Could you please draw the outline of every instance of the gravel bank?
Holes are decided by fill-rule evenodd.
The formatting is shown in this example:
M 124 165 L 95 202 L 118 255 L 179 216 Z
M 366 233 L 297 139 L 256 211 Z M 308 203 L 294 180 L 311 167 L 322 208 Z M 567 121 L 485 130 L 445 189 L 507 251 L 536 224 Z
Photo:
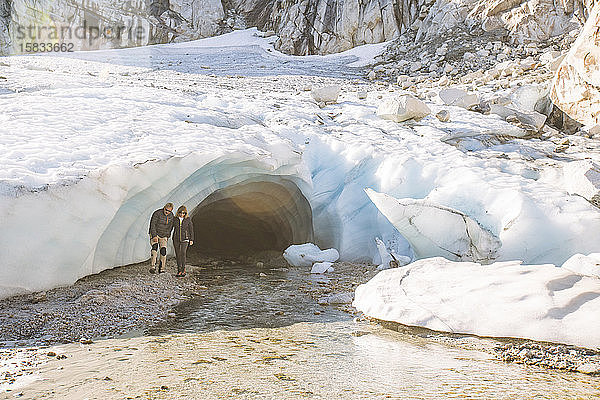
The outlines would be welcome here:
M 174 260 L 168 260 L 167 265 L 167 272 L 160 274 L 150 274 L 147 262 L 108 270 L 98 274 L 82 278 L 73 285 L 28 295 L 22 295 L 3 300 L 0 306 L 0 346 L 41 346 L 100 338 L 114 337 L 129 332 L 142 329 L 168 317 L 169 309 L 189 296 L 198 284 L 188 276 L 182 279 L 172 276 L 176 271 Z

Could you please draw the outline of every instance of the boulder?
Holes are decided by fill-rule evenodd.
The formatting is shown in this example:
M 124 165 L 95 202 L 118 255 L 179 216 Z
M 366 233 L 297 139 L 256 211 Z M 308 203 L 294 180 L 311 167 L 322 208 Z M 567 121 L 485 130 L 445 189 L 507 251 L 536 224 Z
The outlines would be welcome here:
M 332 85 L 319 88 L 313 88 L 311 91 L 311 95 L 314 100 L 318 103 L 322 103 L 329 104 L 336 103 L 339 96 L 341 90 L 341 86 L 337 85 Z
M 592 126 L 600 123 L 600 29 L 600 3 L 596 3 L 582 31 L 555 74 L 551 95 L 552 102 L 573 119 L 585 125 Z
M 528 112 L 536 111 L 536 105 L 540 103 L 547 95 L 549 91 L 547 87 L 540 85 L 525 85 L 520 87 L 512 93 L 511 99 L 512 103 L 517 109 Z
M 427 105 L 423 102 L 410 94 L 406 94 L 383 102 L 379 107 L 377 111 L 378 116 L 384 119 L 400 122 L 412 119 L 418 121 L 430 114 L 432 112 Z
M 455 88 L 447 88 L 440 90 L 439 95 L 440 99 L 447 105 L 456 106 L 468 109 L 480 103 L 477 95 L 473 94 L 469 94 L 465 91 L 461 89 Z
M 535 111 L 527 112 L 522 111 L 509 107 L 497 104 L 490 104 L 490 113 L 498 115 L 503 119 L 506 120 L 514 119 L 522 124 L 525 129 L 533 131 L 539 131 L 544 125 L 548 117 L 545 115 Z

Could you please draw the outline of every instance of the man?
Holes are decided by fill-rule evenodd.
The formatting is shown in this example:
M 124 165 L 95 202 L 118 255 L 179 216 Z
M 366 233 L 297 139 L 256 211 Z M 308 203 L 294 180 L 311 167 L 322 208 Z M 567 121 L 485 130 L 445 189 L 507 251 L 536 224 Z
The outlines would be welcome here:
M 150 272 L 155 273 L 155 264 L 159 247 L 160 247 L 160 260 L 158 266 L 158 273 L 161 273 L 166 267 L 167 241 L 171 234 L 174 225 L 173 204 L 168 202 L 163 208 L 155 211 L 152 215 L 149 228 L 150 242 L 152 247 L 151 254 L 151 267 Z

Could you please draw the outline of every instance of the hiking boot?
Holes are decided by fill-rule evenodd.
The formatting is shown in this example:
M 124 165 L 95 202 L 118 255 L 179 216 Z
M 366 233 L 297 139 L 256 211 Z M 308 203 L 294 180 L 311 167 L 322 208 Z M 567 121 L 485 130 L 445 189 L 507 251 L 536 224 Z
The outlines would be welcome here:
M 159 261 L 158 268 L 158 272 L 159 274 L 163 272 L 162 269 L 163 265 L 162 267 L 162 263 L 163 262 Z

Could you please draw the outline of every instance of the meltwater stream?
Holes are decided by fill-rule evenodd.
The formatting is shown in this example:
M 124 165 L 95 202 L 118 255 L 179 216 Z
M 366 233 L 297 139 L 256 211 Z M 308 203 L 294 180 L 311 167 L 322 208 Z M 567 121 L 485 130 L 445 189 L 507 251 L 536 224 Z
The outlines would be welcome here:
M 316 284 L 327 278 L 308 274 L 305 269 L 272 269 L 238 265 L 203 269 L 195 273 L 206 287 L 199 296 L 178 307 L 174 318 L 150 330 L 149 334 L 179 344 L 178 349 L 194 354 L 202 368 L 189 368 L 182 376 L 194 375 L 201 382 L 211 382 L 208 386 L 188 383 L 181 391 L 203 397 L 272 398 L 349 398 L 444 399 L 462 398 L 485 399 L 586 399 L 600 396 L 600 379 L 580 374 L 559 372 L 497 361 L 489 350 L 494 346 L 494 341 L 470 337 L 454 338 L 427 335 L 419 331 L 400 333 L 364 322 L 355 322 L 351 316 L 328 306 L 324 307 L 297 289 L 301 286 Z

